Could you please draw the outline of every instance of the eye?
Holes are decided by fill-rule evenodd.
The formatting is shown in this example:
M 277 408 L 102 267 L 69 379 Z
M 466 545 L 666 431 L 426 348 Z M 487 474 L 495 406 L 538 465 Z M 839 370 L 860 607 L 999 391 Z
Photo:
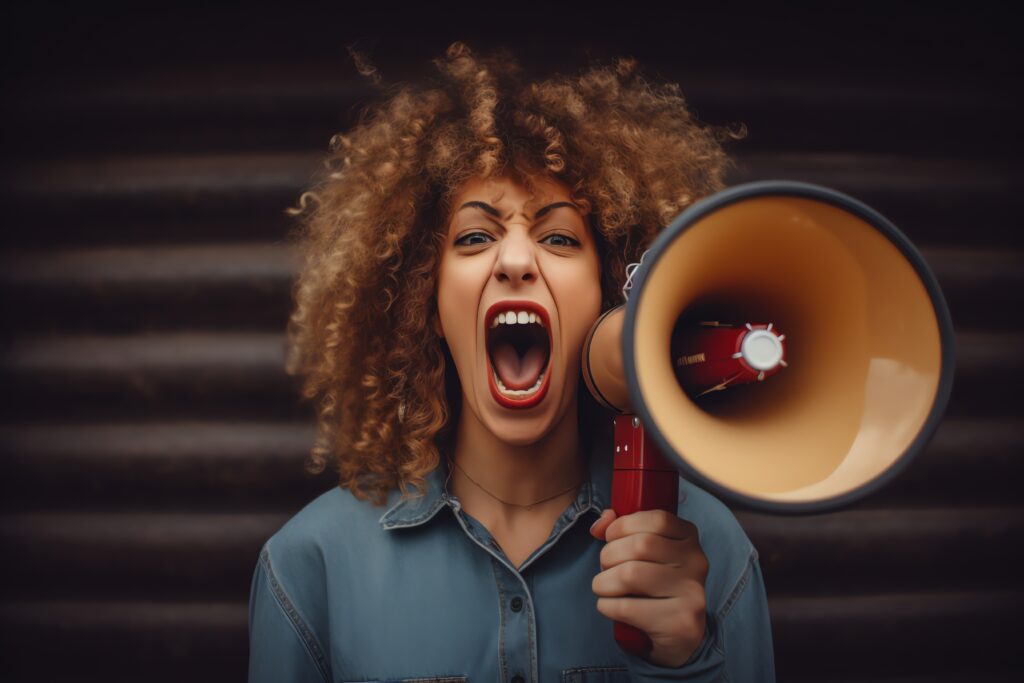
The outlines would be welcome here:
M 456 239 L 454 244 L 457 246 L 475 246 L 494 241 L 492 237 L 486 233 L 478 231 L 476 232 L 471 232 Z
M 567 235 L 557 233 L 548 236 L 541 240 L 542 243 L 546 243 L 552 246 L 563 247 L 578 247 L 582 244 L 577 240 Z

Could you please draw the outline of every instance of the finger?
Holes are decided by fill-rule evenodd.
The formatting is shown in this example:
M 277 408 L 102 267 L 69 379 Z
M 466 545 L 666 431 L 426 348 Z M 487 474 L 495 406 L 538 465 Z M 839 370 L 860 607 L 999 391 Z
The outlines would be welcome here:
M 703 598 L 688 595 L 674 598 L 653 599 L 642 597 L 599 597 L 597 601 L 597 610 L 607 618 L 634 626 L 653 636 L 669 633 L 678 628 L 685 623 L 692 622 L 703 625 L 706 613 Z
M 676 597 L 691 592 L 704 592 L 703 580 L 698 577 L 687 575 L 683 570 L 663 564 L 633 560 L 621 564 L 599 573 L 592 579 L 592 589 L 595 594 L 602 597 L 642 596 L 654 598 Z
M 645 510 L 618 517 L 605 530 L 605 540 L 609 542 L 635 533 L 644 532 L 654 533 L 674 539 L 698 538 L 698 532 L 696 526 L 689 522 L 680 518 L 674 513 L 663 510 Z
M 699 642 L 703 635 L 706 624 L 706 606 L 702 597 L 693 596 L 659 599 L 623 597 L 615 598 L 600 597 L 597 601 L 597 610 L 607 618 L 633 626 L 643 631 L 657 643 L 662 638 L 685 638 Z
M 601 569 L 606 570 L 627 561 L 634 560 L 653 562 L 686 569 L 691 573 L 707 575 L 708 561 L 699 544 L 693 539 L 678 540 L 647 532 L 640 532 L 607 543 L 602 549 L 599 556 Z
M 596 538 L 600 540 L 605 540 L 605 533 L 608 527 L 617 517 L 617 516 L 614 510 L 609 508 L 602 511 L 600 518 L 591 526 L 590 533 Z

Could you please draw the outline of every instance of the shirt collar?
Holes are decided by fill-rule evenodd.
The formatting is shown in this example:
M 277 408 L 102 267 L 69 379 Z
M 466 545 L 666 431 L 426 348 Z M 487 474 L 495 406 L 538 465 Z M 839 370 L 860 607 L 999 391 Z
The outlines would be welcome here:
M 399 498 L 379 519 L 380 526 L 386 530 L 423 525 L 434 517 L 440 509 L 447 505 L 457 512 L 461 507 L 458 499 L 448 493 L 446 486 L 449 478 L 449 469 L 446 458 L 442 458 L 440 464 L 426 476 L 426 493 L 421 497 L 415 494 L 402 498 L 398 489 L 393 489 L 392 495 Z M 588 457 L 588 478 L 580 487 L 573 504 L 578 515 L 588 510 L 594 510 L 598 515 L 609 506 L 612 460 L 610 432 L 606 436 L 603 431 L 595 440 Z

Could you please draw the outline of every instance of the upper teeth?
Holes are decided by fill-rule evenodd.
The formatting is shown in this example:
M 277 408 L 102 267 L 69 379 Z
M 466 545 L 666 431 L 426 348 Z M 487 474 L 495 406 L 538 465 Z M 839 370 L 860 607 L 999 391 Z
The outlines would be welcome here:
M 523 310 L 518 311 L 510 311 L 502 312 L 493 318 L 490 326 L 493 328 L 500 324 L 527 324 L 534 323 L 538 324 L 542 327 L 544 326 L 543 319 L 535 313 Z

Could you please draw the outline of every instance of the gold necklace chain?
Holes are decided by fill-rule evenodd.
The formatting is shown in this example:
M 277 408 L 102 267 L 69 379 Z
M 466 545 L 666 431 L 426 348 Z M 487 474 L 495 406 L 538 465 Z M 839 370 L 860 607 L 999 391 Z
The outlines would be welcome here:
M 454 465 L 475 485 L 491 497 L 506 505 L 528 509 L 537 505 L 559 497 L 580 486 L 582 481 L 556 494 L 530 504 L 519 504 L 506 501 L 498 497 L 489 491 L 471 477 L 465 471 L 457 462 L 449 458 L 449 463 Z

